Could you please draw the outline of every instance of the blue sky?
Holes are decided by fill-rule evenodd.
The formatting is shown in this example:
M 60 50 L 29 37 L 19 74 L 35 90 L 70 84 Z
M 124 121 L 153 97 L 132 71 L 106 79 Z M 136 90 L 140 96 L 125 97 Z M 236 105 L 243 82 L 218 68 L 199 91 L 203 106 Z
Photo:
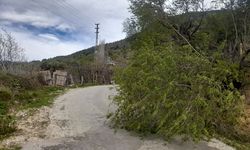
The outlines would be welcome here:
M 72 53 L 94 45 L 95 42 L 94 23 L 100 23 L 100 39 L 110 42 L 122 39 L 126 36 L 122 31 L 122 24 L 125 19 L 130 16 L 127 8 L 129 7 L 127 0 L 0 0 L 0 7 L 1 11 L 0 16 L 0 26 L 10 31 L 20 45 L 20 46 L 24 48 L 28 60 L 41 60 L 45 58 L 49 58 L 61 55 L 67 55 Z

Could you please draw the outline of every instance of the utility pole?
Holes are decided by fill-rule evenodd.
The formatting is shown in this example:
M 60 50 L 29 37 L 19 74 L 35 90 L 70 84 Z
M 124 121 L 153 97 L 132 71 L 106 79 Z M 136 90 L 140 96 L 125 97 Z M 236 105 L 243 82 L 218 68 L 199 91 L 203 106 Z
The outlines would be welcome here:
M 98 42 L 99 38 L 99 28 L 100 30 L 99 25 L 101 24 L 98 23 L 94 25 L 96 25 L 96 29 L 95 27 L 96 31 L 96 51 L 98 46 L 99 44 L 99 40 Z
M 98 63 L 97 65 L 98 61 L 98 50 L 99 40 L 98 42 L 99 38 L 99 28 L 100 30 L 99 25 L 101 24 L 97 23 L 95 24 L 96 26 L 95 30 L 96 28 L 96 41 L 95 56 L 95 63 L 94 68 L 95 66 L 94 71 L 95 72 L 93 78 L 93 83 L 96 83 L 98 80 Z

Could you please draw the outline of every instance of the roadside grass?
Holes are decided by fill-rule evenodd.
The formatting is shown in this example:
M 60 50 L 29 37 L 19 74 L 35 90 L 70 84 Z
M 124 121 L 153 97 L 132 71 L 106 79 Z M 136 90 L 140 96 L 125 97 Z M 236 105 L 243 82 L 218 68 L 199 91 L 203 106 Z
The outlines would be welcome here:
M 14 114 L 19 111 L 29 109 L 34 110 L 32 109 L 37 109 L 43 106 L 50 106 L 55 98 L 56 97 L 61 94 L 66 90 L 64 87 L 51 87 L 45 86 L 47 87 L 42 87 L 26 90 L 28 89 L 22 89 L 17 91 L 5 90 L 1 90 L 0 88 L 0 141 L 12 135 L 16 130 L 16 120 Z M 1 97 L 1 95 L 5 95 L 6 98 Z
M 12 133 L 16 131 L 15 122 L 15 118 L 13 116 L 7 115 L 0 115 L 0 141 L 4 139 L 5 138 L 9 137 Z
M 16 99 L 20 99 L 18 100 L 21 101 L 22 104 L 20 108 L 21 109 L 39 108 L 43 106 L 49 106 L 52 104 L 55 97 L 61 94 L 65 91 L 65 88 L 63 87 L 50 87 L 46 86 L 48 87 L 43 87 L 37 90 L 35 90 L 25 91 L 21 93 L 16 96 Z

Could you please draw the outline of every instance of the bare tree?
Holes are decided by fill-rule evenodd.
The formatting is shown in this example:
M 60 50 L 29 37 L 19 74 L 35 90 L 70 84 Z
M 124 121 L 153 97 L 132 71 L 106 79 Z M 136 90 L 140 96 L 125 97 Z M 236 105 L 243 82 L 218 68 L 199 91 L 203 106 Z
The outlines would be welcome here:
M 12 35 L 4 29 L 1 29 L 0 32 L 0 69 L 5 72 L 11 71 L 14 63 L 21 62 L 25 60 L 24 53 L 24 49 L 20 47 Z
M 233 35 L 228 42 L 229 43 L 228 50 L 231 57 L 238 61 L 239 55 L 244 60 L 246 56 L 243 55 L 248 55 L 250 50 L 250 39 L 249 41 L 250 29 L 249 23 L 250 17 L 250 1 L 248 0 L 220 0 L 214 2 L 220 5 L 219 6 L 226 10 L 230 13 L 232 25 L 233 25 L 233 31 L 232 35 Z
M 205 17 L 207 13 L 205 12 L 209 9 L 207 8 L 206 8 L 204 0 L 174 0 L 172 4 L 169 8 L 173 15 L 181 15 L 178 17 L 180 17 L 177 23 L 174 23 L 175 28 L 179 31 L 179 33 L 186 37 L 188 41 L 191 41 L 195 34 L 196 33 L 198 32 L 202 25 Z
M 105 50 L 105 41 L 101 41 L 100 45 L 98 47 L 97 51 L 95 53 L 95 60 L 98 65 L 104 65 L 106 63 Z

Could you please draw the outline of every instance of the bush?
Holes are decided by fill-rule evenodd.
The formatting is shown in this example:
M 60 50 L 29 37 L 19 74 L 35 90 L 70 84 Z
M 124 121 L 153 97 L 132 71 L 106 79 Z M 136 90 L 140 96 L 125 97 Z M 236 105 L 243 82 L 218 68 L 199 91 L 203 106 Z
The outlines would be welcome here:
M 0 71 L 0 85 L 7 87 L 10 87 L 8 86 L 12 85 L 13 79 L 14 78 L 10 75 L 3 73 Z
M 13 119 L 10 117 L 5 115 L 8 113 L 11 100 L 12 100 L 12 93 L 10 89 L 5 87 L 0 87 L 0 139 L 9 134 L 13 132 L 14 132 L 15 129 Z
M 33 76 L 29 77 L 25 77 L 27 78 L 19 77 L 18 81 L 19 80 L 18 82 L 21 88 L 27 90 L 32 90 L 40 88 L 42 85 L 39 81 L 39 80 L 38 76 Z
M 7 87 L 9 87 L 12 91 L 17 90 L 31 90 L 39 88 L 42 86 L 42 83 L 40 83 L 39 78 L 39 76 L 37 75 L 27 77 L 23 77 L 10 74 L 7 74 L 0 72 L 0 85 Z
M 0 101 L 0 116 L 3 115 L 7 114 L 8 110 L 8 106 L 7 106 L 6 102 L 4 102 Z M 0 118 L 0 120 L 1 120 L 1 119 Z
M 176 47 L 173 45 L 155 46 L 145 43 L 140 49 L 136 51 L 128 66 L 123 69 L 119 69 L 116 73 L 116 81 L 119 86 L 119 95 L 113 100 L 118 106 L 117 112 L 112 117 L 113 122 L 115 127 L 123 128 L 141 133 L 155 133 L 163 136 L 167 139 L 171 138 L 177 135 L 182 135 L 190 137 L 194 140 L 199 140 L 205 137 L 209 137 L 216 132 L 230 132 L 237 124 L 242 113 L 243 102 L 240 98 L 240 93 L 234 86 L 233 82 L 238 80 L 238 75 L 237 66 L 226 62 L 222 60 L 218 60 L 213 63 L 202 57 L 197 55 L 187 47 Z
M 44 86 L 44 85 L 48 85 L 48 84 L 45 80 L 44 76 L 42 74 L 38 74 L 37 79 L 40 84 Z
M 16 131 L 15 122 L 13 118 L 14 117 L 8 116 L 1 116 L 0 123 L 0 141 L 3 137 L 4 138 L 12 133 Z
M 10 89 L 4 87 L 0 87 L 0 102 L 3 101 L 1 102 L 5 101 L 6 102 L 11 100 L 12 96 L 12 91 L 11 93 Z
M 15 99 L 22 103 L 25 103 L 29 101 L 33 101 L 32 100 L 34 97 L 33 93 L 29 91 L 25 91 L 21 92 L 15 95 Z

